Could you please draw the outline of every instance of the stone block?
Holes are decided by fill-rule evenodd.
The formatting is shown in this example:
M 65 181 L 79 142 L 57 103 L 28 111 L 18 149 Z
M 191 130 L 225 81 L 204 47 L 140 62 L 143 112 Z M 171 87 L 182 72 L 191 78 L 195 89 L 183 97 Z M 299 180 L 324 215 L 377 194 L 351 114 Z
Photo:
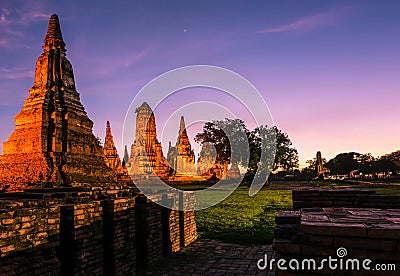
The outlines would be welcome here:
M 275 218 L 275 222 L 278 224 L 293 224 L 300 223 L 300 211 L 280 210 Z
M 302 221 L 300 227 L 301 231 L 307 234 L 323 235 L 334 236 L 341 236 L 362 237 L 366 237 L 366 228 L 364 224 L 358 223 L 340 223 L 318 222 L 312 222 Z
M 344 247 L 348 249 L 352 248 L 357 249 L 373 250 L 384 251 L 395 251 L 397 246 L 397 240 L 381 239 L 368 239 L 364 238 L 342 237 L 335 237 L 333 241 L 333 246 L 337 248 L 342 247 Z
M 301 245 L 291 243 L 291 241 L 285 240 L 280 240 L 274 239 L 273 243 L 272 247 L 273 245 L 274 250 L 275 250 L 282 254 L 300 254 L 301 252 Z
M 371 224 L 373 225 L 368 225 L 367 230 L 367 237 L 371 238 L 384 239 L 391 239 L 400 240 L 400 224 Z

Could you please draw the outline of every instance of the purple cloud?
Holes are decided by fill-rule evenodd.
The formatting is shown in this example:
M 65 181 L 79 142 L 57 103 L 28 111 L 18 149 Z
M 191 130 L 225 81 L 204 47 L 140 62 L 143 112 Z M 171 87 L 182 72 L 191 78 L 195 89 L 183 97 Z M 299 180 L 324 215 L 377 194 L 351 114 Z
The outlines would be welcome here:
M 13 68 L 9 69 L 5 68 L 0 68 L 1 76 L 0 74 L 0 79 L 13 79 L 28 78 L 32 78 L 33 75 L 34 77 L 35 72 L 31 70 L 29 70 L 25 68 Z M 1 42 L 0 40 L 0 44 L 1 46 Z
M 0 42 L 0 46 L 8 46 L 8 44 L 9 44 L 7 40 L 1 39 Z
M 121 54 L 120 52 L 118 56 L 114 56 L 106 57 L 100 60 L 95 57 L 91 58 L 87 58 L 88 61 L 92 63 L 92 62 L 96 64 L 96 69 L 88 70 L 85 74 L 87 73 L 93 76 L 105 76 L 115 72 L 123 68 L 131 66 L 135 64 L 149 55 L 154 51 L 154 48 L 150 47 L 138 51 L 138 52 L 129 53 Z
M 320 13 L 302 18 L 291 23 L 279 26 L 266 28 L 257 32 L 257 33 L 261 34 L 272 33 L 277 33 L 297 30 L 306 31 L 310 31 L 320 27 L 336 25 L 342 17 L 346 15 L 351 8 L 341 8 L 343 9 L 338 9 Z
M 28 11 L 22 12 L 17 10 L 18 15 L 19 13 L 19 17 L 16 21 L 17 24 L 28 25 L 36 21 L 46 21 L 49 19 L 50 15 L 51 14 L 48 14 L 36 11 Z
M 34 3 L 30 2 L 29 4 L 22 5 L 19 9 L 11 8 L 10 9 L 4 8 L 0 8 L 0 36 L 8 38 L 6 39 L 0 39 L 0 48 L 30 48 L 24 39 L 23 41 L 26 26 L 30 26 L 33 22 L 47 21 L 50 15 L 46 13 L 44 7 L 38 4 L 37 5 L 35 0 Z

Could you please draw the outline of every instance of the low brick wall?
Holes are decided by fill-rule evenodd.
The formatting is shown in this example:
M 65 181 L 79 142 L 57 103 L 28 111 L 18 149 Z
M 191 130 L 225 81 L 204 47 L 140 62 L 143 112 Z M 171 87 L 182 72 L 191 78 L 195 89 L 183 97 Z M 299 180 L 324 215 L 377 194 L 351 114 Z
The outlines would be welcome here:
M 301 260 L 311 258 L 318 260 L 330 256 L 338 258 L 337 251 L 341 246 L 346 249 L 348 258 L 370 259 L 375 263 L 395 264 L 398 270 L 400 266 L 400 195 L 384 195 L 376 194 L 375 191 L 359 189 L 328 189 L 303 188 L 293 190 L 293 211 L 280 211 L 275 219 L 277 224 L 275 228 L 273 246 L 276 258 L 293 259 Z M 280 271 L 276 269 L 276 275 L 286 275 L 289 271 Z M 326 270 L 317 273 L 326 274 L 338 273 Z M 308 275 L 311 271 L 306 271 L 301 275 Z M 294 275 L 300 274 L 298 270 Z
M 110 235 L 114 232 L 114 240 L 111 236 L 111 246 L 114 256 L 114 263 L 110 266 L 114 265 L 116 275 L 127 275 L 132 274 L 132 271 L 136 271 L 136 254 L 135 231 L 136 226 L 135 221 L 135 198 L 129 198 L 127 199 L 119 199 L 115 200 L 113 205 L 114 209 L 114 214 L 113 221 L 114 225 Z
M 292 190 L 293 205 L 293 209 L 309 208 L 314 207 L 365 207 L 370 208 L 393 209 L 400 209 L 400 195 L 394 194 L 376 194 L 376 190 L 350 189 L 328 189 L 306 188 L 301 188 Z
M 121 199 L 118 195 L 127 194 L 119 189 L 118 192 L 97 193 L 96 198 L 109 198 L 100 200 L 88 200 L 87 192 L 81 191 L 74 196 L 58 196 L 54 200 L 48 190 L 42 197 L 39 192 L 33 197 L 41 199 L 26 199 L 27 195 L 22 195 L 23 199 L 18 199 L 8 196 L 0 202 L 0 255 L 0 275 L 25 275 L 29 274 L 66 275 L 85 275 L 89 274 L 104 275 L 133 275 L 136 271 L 156 262 L 164 256 L 180 250 L 182 246 L 186 246 L 196 239 L 197 235 L 193 212 L 170 210 L 156 204 L 162 197 L 147 198 L 139 194 Z M 85 203 L 77 194 L 85 193 Z M 179 199 L 170 199 L 177 207 Z
M 312 258 L 316 260 L 330 256 L 334 258 L 338 258 L 337 252 L 338 248 L 343 247 L 347 250 L 347 258 L 358 258 L 362 260 L 368 258 L 375 263 L 395 264 L 398 269 L 400 265 L 400 210 L 388 210 L 368 208 L 305 208 L 298 211 L 283 211 L 279 212 L 276 218 L 275 238 L 273 243 L 273 247 L 276 254 L 276 258 L 283 258 L 289 260 L 294 258 L 300 260 L 308 258 Z M 276 271 L 278 276 L 283 271 Z
M 179 216 L 181 228 L 180 232 L 181 234 L 181 244 L 180 242 L 181 247 L 185 247 L 191 243 L 198 238 L 194 211 L 180 211 Z M 193 200 L 193 195 L 188 193 L 186 194 L 181 193 L 179 201 L 181 205 L 181 210 L 193 210 L 194 208 L 195 200 Z
M 59 236 L 60 214 L 58 206 L 54 205 L 58 201 L 49 200 L 44 201 L 16 202 L 3 202 L 0 212 L 0 275 L 14 275 L 33 274 L 38 275 L 43 274 L 54 275 L 58 275 L 60 271 L 60 264 L 57 258 L 57 248 L 59 244 Z M 9 203 L 10 208 L 4 209 Z M 16 252 L 21 252 L 21 254 L 16 254 Z

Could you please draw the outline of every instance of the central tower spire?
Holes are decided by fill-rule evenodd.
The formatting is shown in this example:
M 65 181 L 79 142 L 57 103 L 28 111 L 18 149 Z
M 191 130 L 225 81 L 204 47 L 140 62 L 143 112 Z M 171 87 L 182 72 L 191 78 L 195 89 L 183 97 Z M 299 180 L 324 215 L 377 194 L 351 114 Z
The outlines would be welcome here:
M 180 128 L 179 133 L 182 134 L 182 132 L 186 129 L 185 125 L 184 116 L 181 116 L 180 121 Z
M 54 48 L 63 48 L 64 50 L 65 44 L 62 35 L 59 20 L 57 14 L 52 14 L 49 20 L 48 27 L 44 42 L 44 46 L 45 50 L 51 49 Z

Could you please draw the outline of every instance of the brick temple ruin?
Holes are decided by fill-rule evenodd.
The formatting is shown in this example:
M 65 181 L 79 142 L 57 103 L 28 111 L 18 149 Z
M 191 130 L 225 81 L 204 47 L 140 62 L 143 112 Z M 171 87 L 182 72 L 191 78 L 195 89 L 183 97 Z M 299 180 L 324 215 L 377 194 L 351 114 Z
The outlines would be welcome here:
M 147 177 L 153 172 L 165 181 L 205 181 L 215 173 L 219 179 L 224 179 L 229 164 L 219 164 L 213 160 L 211 164 L 206 164 L 212 169 L 203 175 L 198 173 L 194 153 L 191 147 L 183 117 L 182 116 L 176 145 L 169 148 L 167 158 L 164 157 L 161 144 L 157 139 L 155 117 L 147 103 L 143 103 L 137 110 L 135 142 L 131 145 L 130 158 L 126 152 L 122 163 L 119 157 L 111 132 L 110 122 L 107 122 L 104 147 L 100 146 L 100 141 L 92 134 L 93 123 L 89 118 L 80 100 L 80 96 L 76 89 L 72 66 L 66 57 L 66 50 L 57 15 L 50 18 L 44 42 L 42 55 L 37 59 L 34 83 L 20 112 L 15 118 L 16 128 L 7 141 L 3 143 L 3 153 L 0 157 L 0 190 L 13 191 L 21 191 L 28 188 L 47 187 L 65 187 L 78 185 L 82 183 L 94 183 L 116 181 L 130 181 L 128 174 L 133 178 Z M 240 173 L 235 165 L 236 173 L 233 178 L 240 178 Z M 203 153 L 208 147 L 203 147 Z
M 127 174 L 127 169 L 117 153 L 111 130 L 111 125 L 107 121 L 104 148 L 92 132 L 93 122 L 89 119 L 76 90 L 71 63 L 66 59 L 66 51 L 57 15 L 51 15 L 42 53 L 37 62 L 34 85 L 30 90 L 21 112 L 15 118 L 16 128 L 3 146 L 3 154 L 0 158 L 0 275 L 132 275 L 158 261 L 172 252 L 178 251 L 198 238 L 193 211 L 178 211 L 178 207 L 196 204 L 191 193 L 180 193 L 178 197 L 167 193 L 147 198 L 137 190 Z M 150 130 L 152 144 L 160 150 L 160 146 Z M 138 151 L 143 150 L 138 140 Z M 171 208 L 161 207 L 160 202 Z M 160 167 L 161 171 L 167 167 Z
M 348 254 L 341 257 L 362 260 L 368 258 L 375 264 L 395 264 L 398 270 L 400 266 L 400 194 L 378 194 L 373 190 L 344 188 L 338 189 L 299 188 L 292 191 L 293 205 L 293 210 L 280 211 L 275 219 L 276 223 L 273 246 L 276 258 L 283 258 L 287 260 L 296 259 L 300 261 L 311 258 L 318 261 L 329 256 L 340 259 L 337 254 L 338 248 L 345 248 Z M 305 275 L 309 273 L 317 275 L 343 275 L 334 270 L 329 270 L 326 265 L 324 270 L 312 270 L 301 272 L 294 269 L 286 271 L 275 270 L 276 275 Z M 356 272 L 365 275 L 376 275 L 374 271 L 366 271 L 359 268 Z M 354 275 L 354 271 L 340 271 L 345 275 Z M 386 271 L 387 275 L 398 275 L 398 271 L 394 272 Z
M 131 275 L 156 263 L 172 252 L 177 252 L 197 239 L 197 230 L 193 211 L 177 211 L 188 202 L 195 205 L 195 200 L 190 193 L 180 193 L 178 197 L 168 193 L 146 198 L 136 189 L 127 174 L 146 175 L 153 169 L 160 178 L 192 179 L 194 172 L 194 154 L 189 141 L 183 117 L 176 144 L 170 148 L 166 159 L 163 154 L 161 145 L 156 136 L 156 122 L 151 108 L 144 102 L 137 110 L 136 133 L 130 157 L 126 146 L 122 163 L 116 149 L 110 123 L 107 121 L 104 148 L 92 133 L 93 122 L 89 119 L 76 90 L 72 67 L 66 56 L 66 51 L 57 15 L 51 15 L 42 53 L 37 62 L 34 85 L 30 90 L 21 112 L 15 118 L 16 128 L 4 145 L 0 161 L 0 275 Z M 280 211 L 276 218 L 276 227 L 273 245 L 276 258 L 311 258 L 320 259 L 327 256 L 336 256 L 337 247 L 345 247 L 351 257 L 366 258 L 385 263 L 392 262 L 400 266 L 400 195 L 381 195 L 369 190 L 343 189 L 300 189 L 292 191 L 293 211 Z M 215 162 L 216 151 L 210 144 L 204 143 L 197 166 L 197 175 L 233 178 L 240 176 L 238 165 L 233 163 L 228 171 L 228 164 Z M 317 156 L 316 176 L 324 174 L 320 152 Z M 171 171 L 170 162 L 177 170 L 178 174 Z M 286 271 L 276 271 L 277 275 L 287 275 Z M 160 207 L 161 202 L 172 208 Z M 332 274 L 332 271 L 320 271 L 324 274 Z
M 103 150 L 104 157 L 106 165 L 113 170 L 117 175 L 117 180 L 120 181 L 125 181 L 130 182 L 130 178 L 126 167 L 121 160 L 117 151 L 113 137 L 111 129 L 111 126 L 109 121 L 107 121 L 106 126 L 106 133 Z
M 131 147 L 131 154 L 127 164 L 129 174 L 133 177 L 144 177 L 153 173 L 160 178 L 165 179 L 169 177 L 169 165 L 166 158 L 164 157 L 161 144 L 157 138 L 155 117 L 152 110 L 148 104 L 144 102 L 140 107 L 136 109 L 137 116 L 136 119 L 136 127 L 135 140 Z
M 19 190 L 32 186 L 36 187 L 45 183 L 50 187 L 69 186 L 73 183 L 109 182 L 116 179 L 116 174 L 104 161 L 103 150 L 98 140 L 92 133 L 93 123 L 88 117 L 75 86 L 74 76 L 72 66 L 66 57 L 66 50 L 57 15 L 52 15 L 49 21 L 48 30 L 45 36 L 42 55 L 37 59 L 34 83 L 21 111 L 15 118 L 16 128 L 7 141 L 3 143 L 3 154 L 0 158 L 0 189 Z
M 219 179 L 228 180 L 240 179 L 241 175 L 237 164 L 232 164 L 229 169 L 229 162 L 219 162 L 216 158 L 215 149 L 212 144 L 204 143 L 201 150 L 197 164 L 195 161 L 195 155 L 190 143 L 189 137 L 187 133 L 184 117 L 181 116 L 177 141 L 173 147 L 170 141 L 166 158 L 164 155 L 162 146 L 157 137 L 156 123 L 154 113 L 148 104 L 145 101 L 141 106 L 136 109 L 136 129 L 134 142 L 131 147 L 130 156 L 128 156 L 126 147 L 125 146 L 124 161 L 126 158 L 126 165 L 128 173 L 133 179 L 142 178 L 150 179 L 153 177 L 158 177 L 168 183 L 184 182 L 188 183 L 206 181 L 214 176 Z

